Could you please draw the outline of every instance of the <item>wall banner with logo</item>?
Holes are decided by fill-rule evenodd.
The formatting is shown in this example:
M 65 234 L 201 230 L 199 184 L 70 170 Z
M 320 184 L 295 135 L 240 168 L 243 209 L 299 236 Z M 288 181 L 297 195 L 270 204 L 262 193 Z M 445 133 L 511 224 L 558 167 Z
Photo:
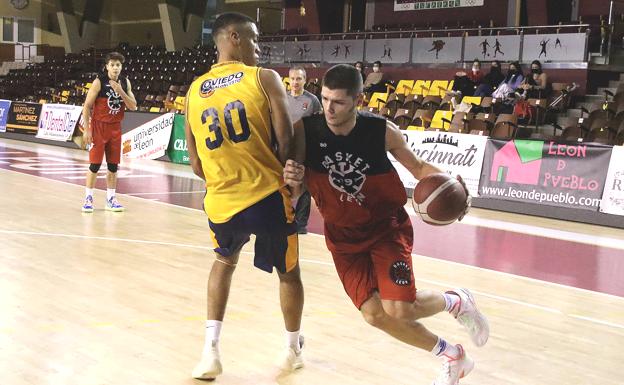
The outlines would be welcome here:
M 479 188 L 480 196 L 499 199 L 597 211 L 601 201 L 611 154 L 611 146 L 593 146 L 581 143 L 565 144 L 550 141 L 528 140 L 506 141 L 491 139 L 487 143 Z
M 285 62 L 290 63 L 320 62 L 322 59 L 322 41 L 288 41 L 284 43 Z
M 453 175 L 461 175 L 470 191 L 471 195 L 476 196 L 478 191 L 481 168 L 486 147 L 487 137 L 476 135 L 429 131 L 403 131 L 403 135 L 413 152 L 424 160 Z M 417 182 L 409 171 L 388 154 L 403 183 L 406 188 L 414 188 Z
M 394 11 L 403 11 L 424 10 L 448 8 L 464 7 L 483 6 L 484 4 L 484 0 L 409 0 L 394 0 Z
M 323 42 L 323 61 L 329 63 L 354 63 L 357 61 L 362 61 L 364 58 L 364 40 L 328 40 Z
M 624 146 L 614 146 L 612 150 L 611 158 L 601 203 L 600 208 L 601 212 L 617 215 L 624 215 Z
M 543 61 L 563 61 L 582 62 L 586 60 L 585 53 L 587 38 L 586 33 L 564 33 L 560 34 L 544 34 L 536 35 L 530 34 L 524 35 L 522 61 L 527 63 L 537 59 Z
M 7 100 L 0 99 L 0 132 L 6 132 L 6 127 L 11 101 Z
M 504 35 L 502 36 L 470 36 L 465 38 L 464 60 L 469 61 L 476 59 L 483 61 L 491 61 L 495 60 L 506 61 L 515 61 L 520 60 L 520 54 L 521 36 L 517 35 Z
M 12 102 L 10 106 L 6 128 L 6 131 L 20 133 L 36 135 L 38 129 L 38 123 L 42 108 L 42 105 L 37 103 L 17 102 Z
M 169 143 L 171 135 L 174 119 L 174 113 L 167 113 L 145 123 L 133 129 L 126 133 L 122 134 L 122 153 L 124 157 L 132 158 L 151 159 L 156 159 L 164 155 Z
M 397 38 L 395 39 L 371 39 L 367 41 L 366 46 L 365 58 L 367 62 L 372 63 L 379 60 L 382 63 L 406 63 L 410 61 L 410 50 L 411 38 Z
M 463 37 L 436 37 L 434 38 L 414 38 L 412 46 L 412 57 L 411 59 L 413 63 L 454 63 L 462 61 L 462 55 Z
M 37 137 L 43 139 L 62 141 L 68 141 L 72 139 L 73 133 L 80 118 L 82 110 L 81 106 L 58 104 L 44 104 L 42 108 L 41 115 L 38 126 Z
M 173 163 L 189 164 L 190 163 L 186 137 L 184 129 L 185 120 L 185 116 L 183 115 L 176 114 L 174 120 L 171 137 L 167 151 L 168 156 Z
M 285 62 L 285 47 L 283 42 L 260 42 L 259 47 L 261 52 L 259 58 L 259 64 L 281 64 Z

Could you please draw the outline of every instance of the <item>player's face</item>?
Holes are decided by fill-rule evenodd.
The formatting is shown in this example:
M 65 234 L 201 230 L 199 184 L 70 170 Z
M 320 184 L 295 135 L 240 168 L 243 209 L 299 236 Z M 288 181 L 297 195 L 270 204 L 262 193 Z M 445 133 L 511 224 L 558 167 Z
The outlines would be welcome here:
M 239 30 L 239 48 L 240 60 L 247 65 L 254 66 L 258 63 L 260 51 L 258 43 L 258 38 L 259 34 L 255 23 L 246 23 L 241 26 Z
M 304 85 L 305 85 L 306 77 L 303 71 L 301 70 L 290 70 L 289 73 L 290 84 L 291 90 L 298 94 L 302 92 Z
M 322 87 L 321 95 L 324 114 L 328 125 L 333 126 L 340 126 L 346 123 L 355 116 L 357 105 L 357 97 L 349 96 L 346 89 L 330 89 L 326 87 Z
M 106 69 L 108 73 L 108 76 L 113 79 L 117 79 L 122 69 L 122 63 L 118 60 L 109 60 L 107 64 L 106 65 Z

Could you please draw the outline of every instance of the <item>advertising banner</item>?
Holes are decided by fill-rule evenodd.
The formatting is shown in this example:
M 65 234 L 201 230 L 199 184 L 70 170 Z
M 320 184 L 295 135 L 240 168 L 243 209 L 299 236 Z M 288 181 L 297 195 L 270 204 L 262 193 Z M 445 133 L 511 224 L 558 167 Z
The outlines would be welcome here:
M 470 36 L 465 38 L 465 47 L 464 60 L 469 61 L 476 59 L 484 61 L 491 61 L 495 60 L 506 61 L 516 61 L 520 59 L 520 50 L 521 36 L 503 35 L 505 36 Z
M 184 124 L 185 116 L 183 115 L 175 114 L 171 137 L 167 151 L 168 156 L 173 163 L 190 164 L 186 138 L 184 128 Z
M 624 146 L 614 146 L 612 150 L 611 158 L 601 203 L 600 207 L 600 211 L 606 213 L 618 215 L 624 215 Z
M 412 63 L 454 63 L 462 61 L 462 50 L 463 38 L 459 37 L 436 37 L 434 38 L 417 38 L 413 39 L 412 52 Z
M 411 39 L 407 38 L 397 38 L 395 39 L 369 39 L 366 43 L 366 53 L 365 57 L 367 62 L 372 63 L 379 60 L 382 63 L 407 63 L 410 59 L 410 47 Z
M 464 7 L 483 6 L 484 4 L 484 0 L 409 0 L 394 0 L 394 11 L 403 11 L 424 10 L 448 8 Z
M 285 49 L 285 61 L 289 63 L 322 62 L 322 41 L 289 41 L 284 43 Z
M 29 134 L 35 135 L 38 130 L 38 123 L 42 107 L 42 105 L 37 103 L 17 102 L 12 102 L 10 106 L 6 128 L 6 131 L 11 132 Z
M 0 99 L 0 132 L 6 132 L 6 127 L 8 116 L 11 101 L 7 100 Z
M 357 61 L 362 61 L 364 58 L 364 40 L 328 40 L 323 42 L 323 61 L 330 63 L 354 63 Z
M 404 131 L 403 134 L 411 149 L 417 156 L 454 176 L 461 175 L 465 182 L 468 189 L 473 197 L 478 194 L 479 181 L 481 174 L 481 169 L 486 147 L 487 137 L 476 135 L 429 131 Z M 388 154 L 403 183 L 406 188 L 414 188 L 417 182 L 409 171 Z
M 281 64 L 285 62 L 284 42 L 260 42 L 259 45 L 261 53 L 260 52 L 259 63 L 262 64 Z
M 601 200 L 611 154 L 611 146 L 593 146 L 579 143 L 565 144 L 550 141 L 530 140 L 520 140 L 506 141 L 491 139 L 487 142 L 480 183 L 480 196 L 499 199 L 597 211 Z
M 77 123 L 80 118 L 82 110 L 81 106 L 58 104 L 44 104 L 42 108 L 41 115 L 38 126 L 37 137 L 43 139 L 62 141 L 67 141 L 71 140 Z
M 561 34 L 551 34 L 529 35 L 524 35 L 522 61 L 525 62 L 530 62 L 534 60 L 547 61 L 568 61 L 581 62 L 586 61 L 585 54 L 585 45 L 587 38 L 586 33 L 565 33 Z
M 126 133 L 122 134 L 122 155 L 129 158 L 154 159 L 164 156 L 170 140 L 174 119 L 174 113 L 167 113 L 145 123 L 138 127 L 133 129 Z

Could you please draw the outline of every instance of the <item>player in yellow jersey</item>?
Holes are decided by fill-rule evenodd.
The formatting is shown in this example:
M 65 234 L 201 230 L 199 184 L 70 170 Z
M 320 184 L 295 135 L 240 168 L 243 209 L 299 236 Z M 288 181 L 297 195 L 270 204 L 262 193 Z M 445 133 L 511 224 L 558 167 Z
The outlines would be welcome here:
M 217 256 L 209 275 L 206 332 L 206 338 L 201 360 L 193 370 L 192 377 L 200 379 L 213 379 L 222 372 L 218 343 L 233 274 L 242 246 L 250 240 L 250 234 L 256 234 L 254 266 L 271 273 L 275 266 L 280 280 L 280 300 L 286 329 L 287 353 L 281 365 L 282 369 L 293 370 L 303 366 L 301 354 L 303 339 L 299 334 L 303 304 L 303 290 L 298 263 L 298 243 L 289 191 L 285 186 L 282 175 L 290 150 L 293 130 L 287 109 L 287 96 L 278 74 L 274 71 L 256 67 L 259 52 L 257 28 L 252 19 L 237 13 L 226 13 L 219 16 L 213 25 L 213 35 L 218 51 L 218 63 L 192 83 L 186 97 L 186 121 L 185 128 L 191 164 L 194 172 L 206 181 L 205 211 L 208 216 L 211 233 Z

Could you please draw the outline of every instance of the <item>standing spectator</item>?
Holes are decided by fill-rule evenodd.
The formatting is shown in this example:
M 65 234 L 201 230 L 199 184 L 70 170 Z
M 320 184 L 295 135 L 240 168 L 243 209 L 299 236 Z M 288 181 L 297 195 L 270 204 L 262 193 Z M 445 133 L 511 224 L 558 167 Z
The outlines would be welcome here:
M 288 95 L 289 114 L 293 123 L 305 117 L 321 112 L 321 105 L 316 96 L 304 89 L 307 77 L 305 69 L 300 66 L 294 66 L 289 69 L 290 91 Z M 295 219 L 297 226 L 297 232 L 300 234 L 307 234 L 307 225 L 310 213 L 311 197 L 309 192 L 305 191 L 300 197 L 297 202 L 295 210 Z

